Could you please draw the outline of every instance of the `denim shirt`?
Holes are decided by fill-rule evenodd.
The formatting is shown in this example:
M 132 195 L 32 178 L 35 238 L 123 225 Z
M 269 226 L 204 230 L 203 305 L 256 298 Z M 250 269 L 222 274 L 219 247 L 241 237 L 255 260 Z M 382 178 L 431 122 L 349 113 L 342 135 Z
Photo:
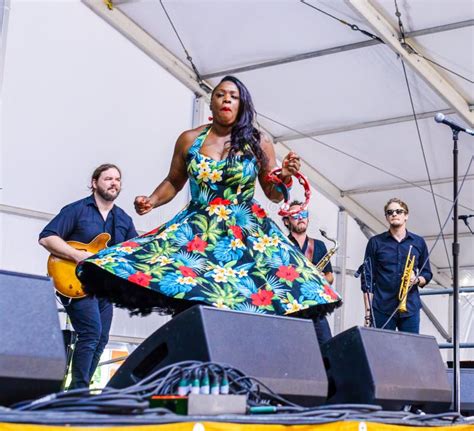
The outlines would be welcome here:
M 432 274 L 428 257 L 428 249 L 423 238 L 413 233 L 407 231 L 405 238 L 398 242 L 388 231 L 370 238 L 365 253 L 365 262 L 369 262 L 372 269 L 372 289 L 368 286 L 369 291 L 373 291 L 373 308 L 383 313 L 390 314 L 399 306 L 399 292 L 401 280 L 410 246 L 412 246 L 411 255 L 415 257 L 414 272 L 419 276 L 423 276 L 428 284 L 432 278 Z M 418 286 L 413 286 L 409 291 L 407 302 L 407 312 L 402 315 L 409 317 L 421 309 L 421 303 Z
M 99 210 L 93 195 L 65 206 L 45 227 L 39 235 L 39 239 L 55 235 L 60 237 L 66 241 L 78 241 L 84 243 L 88 243 L 101 233 L 108 232 L 111 236 L 109 246 L 125 241 L 138 235 L 136 231 L 131 217 L 125 213 L 122 209 L 115 205 L 108 214 L 105 222 Z

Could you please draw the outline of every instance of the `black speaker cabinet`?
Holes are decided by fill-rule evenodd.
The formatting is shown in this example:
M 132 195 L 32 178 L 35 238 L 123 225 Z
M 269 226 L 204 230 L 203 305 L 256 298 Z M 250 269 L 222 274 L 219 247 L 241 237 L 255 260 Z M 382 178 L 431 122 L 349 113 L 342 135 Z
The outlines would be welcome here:
M 315 405 L 325 401 L 327 394 L 327 379 L 312 321 L 308 320 L 231 311 L 202 306 L 195 306 L 178 315 L 159 329 L 144 341 L 129 357 L 112 378 L 108 385 L 117 388 L 128 387 L 164 366 L 186 360 L 212 361 L 228 364 L 243 371 L 248 375 L 257 378 L 267 385 L 275 392 L 296 402 L 306 405 Z
M 60 327 L 53 286 L 49 278 L 0 270 L 0 405 L 9 405 L 20 400 L 33 399 L 60 390 L 65 370 L 65 355 L 63 339 Z
M 451 403 L 452 392 L 446 374 L 446 368 L 442 360 L 435 337 L 361 327 L 354 327 L 339 334 L 322 346 L 322 353 L 328 376 L 329 386 L 328 403 L 362 403 L 382 405 L 385 409 L 399 409 L 408 404 L 415 405 L 425 411 L 448 411 Z
M 468 416 L 474 416 L 474 368 L 460 368 L 460 405 L 462 414 Z M 448 367 L 447 371 L 448 375 L 448 379 L 452 388 L 453 384 L 453 369 Z M 454 410 L 454 408 L 451 404 L 451 410 Z

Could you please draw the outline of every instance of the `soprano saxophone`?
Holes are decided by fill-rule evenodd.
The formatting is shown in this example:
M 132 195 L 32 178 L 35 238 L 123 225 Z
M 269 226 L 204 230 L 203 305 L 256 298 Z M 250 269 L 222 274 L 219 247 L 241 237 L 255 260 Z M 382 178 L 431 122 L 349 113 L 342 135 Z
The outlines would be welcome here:
M 327 252 L 321 259 L 317 264 L 316 267 L 318 271 L 322 272 L 332 257 L 339 247 L 339 244 L 337 240 L 328 237 L 325 231 L 321 229 L 320 228 L 320 232 L 323 237 L 332 242 L 333 242 L 334 246 L 327 251 Z

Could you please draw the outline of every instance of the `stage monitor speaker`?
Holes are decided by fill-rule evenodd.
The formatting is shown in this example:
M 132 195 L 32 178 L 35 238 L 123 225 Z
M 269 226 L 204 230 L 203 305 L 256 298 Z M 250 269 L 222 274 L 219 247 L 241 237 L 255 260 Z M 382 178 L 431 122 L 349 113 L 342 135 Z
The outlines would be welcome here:
M 0 270 L 0 405 L 9 405 L 18 401 L 37 398 L 60 390 L 65 370 L 65 351 L 52 282 L 49 278 Z
M 460 401 L 461 413 L 466 416 L 474 416 L 474 368 L 460 368 Z M 453 369 L 448 367 L 447 371 L 448 375 L 448 379 L 452 388 L 453 384 Z M 451 406 L 451 410 L 455 410 L 452 404 Z
M 194 306 L 173 318 L 144 341 L 127 359 L 112 378 L 108 385 L 117 388 L 130 386 L 162 367 L 185 360 L 211 361 L 228 364 L 261 381 L 275 392 L 295 402 L 307 405 L 316 405 L 325 401 L 327 394 L 327 379 L 313 323 L 309 320 L 232 311 L 203 306 Z
M 329 385 L 328 396 L 328 403 L 359 403 L 380 405 L 386 409 L 400 409 L 405 405 L 414 405 L 423 410 L 433 412 L 448 411 L 451 401 L 452 394 L 446 374 L 446 368 L 442 360 L 435 337 L 372 328 L 354 327 L 337 335 L 322 346 L 322 353 L 328 376 Z

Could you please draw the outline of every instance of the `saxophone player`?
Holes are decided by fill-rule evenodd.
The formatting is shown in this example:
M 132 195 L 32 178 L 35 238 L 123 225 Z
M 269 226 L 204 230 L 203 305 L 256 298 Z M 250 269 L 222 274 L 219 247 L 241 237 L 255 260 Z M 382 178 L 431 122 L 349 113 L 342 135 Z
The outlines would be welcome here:
M 407 204 L 398 198 L 392 198 L 384 205 L 384 213 L 389 226 L 388 231 L 372 237 L 367 244 L 364 262 L 370 263 L 371 271 L 371 285 L 369 290 L 372 296 L 373 323 L 375 327 L 393 330 L 397 329 L 402 332 L 419 333 L 421 302 L 418 287 L 423 287 L 429 283 L 432 277 L 427 246 L 423 238 L 407 230 L 406 226 L 409 212 Z M 370 311 L 366 300 L 366 318 Z
M 327 254 L 327 249 L 323 241 L 308 237 L 307 231 L 309 220 L 308 215 L 308 211 L 304 210 L 292 216 L 282 218 L 283 222 L 289 231 L 288 237 L 293 243 L 299 247 L 301 251 L 313 264 L 317 265 Z M 313 318 L 313 323 L 315 328 L 319 344 L 321 344 L 329 340 L 332 336 L 328 321 L 324 316 Z M 321 271 L 328 282 L 332 284 L 334 280 L 333 270 L 329 259 L 327 263 Z M 290 210 L 300 209 L 302 202 L 296 200 L 290 203 Z

